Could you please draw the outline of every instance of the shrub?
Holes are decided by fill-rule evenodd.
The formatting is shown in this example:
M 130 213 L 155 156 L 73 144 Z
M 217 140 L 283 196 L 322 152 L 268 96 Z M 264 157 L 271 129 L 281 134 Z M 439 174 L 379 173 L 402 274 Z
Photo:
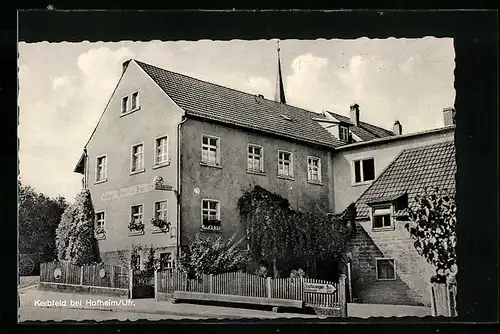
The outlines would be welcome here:
M 56 242 L 58 259 L 61 261 L 69 261 L 74 264 L 79 265 L 96 263 L 100 262 L 99 251 L 94 229 L 95 215 L 89 190 L 85 189 L 78 194 L 73 205 L 69 206 L 62 215 L 61 221 L 56 231 Z

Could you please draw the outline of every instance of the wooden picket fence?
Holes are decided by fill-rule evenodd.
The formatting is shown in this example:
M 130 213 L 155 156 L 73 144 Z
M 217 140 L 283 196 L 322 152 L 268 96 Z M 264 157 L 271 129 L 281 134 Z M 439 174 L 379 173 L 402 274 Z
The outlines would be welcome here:
M 204 275 L 198 279 L 188 279 L 186 274 L 177 270 L 167 269 L 169 270 L 157 272 L 156 277 L 156 284 L 157 292 L 161 293 L 172 294 L 176 291 L 182 291 L 245 296 L 251 297 L 272 298 L 296 300 L 303 300 L 306 306 L 321 307 L 330 307 L 337 308 L 346 303 L 345 282 L 345 278 L 341 278 L 340 283 L 308 278 L 264 278 L 251 274 L 239 272 L 232 272 L 215 275 Z M 306 292 L 304 288 L 304 283 L 328 284 L 334 286 L 335 291 L 332 293 L 320 293 Z
M 125 289 L 129 289 L 129 272 L 120 266 L 109 265 L 103 264 L 78 266 L 65 261 L 53 262 L 41 263 L 40 268 L 40 282 L 65 284 L 76 285 L 114 288 Z M 60 273 L 60 277 L 54 274 L 59 267 Z M 104 276 L 101 277 L 102 270 L 104 268 Z

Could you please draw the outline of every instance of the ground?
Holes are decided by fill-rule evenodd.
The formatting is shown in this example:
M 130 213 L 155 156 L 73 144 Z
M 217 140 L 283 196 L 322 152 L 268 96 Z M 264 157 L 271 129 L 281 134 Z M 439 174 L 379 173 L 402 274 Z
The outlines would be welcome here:
M 18 288 L 22 288 L 30 286 L 35 285 L 39 282 L 39 276 L 21 276 L 20 278 L 20 282 L 18 286 Z
M 69 320 L 93 320 L 97 321 L 114 320 L 137 320 L 141 319 L 154 320 L 204 319 L 213 318 L 221 319 L 256 318 L 322 318 L 315 315 L 292 313 L 277 313 L 270 311 L 229 307 L 187 304 L 173 304 L 167 301 L 157 301 L 153 299 L 136 299 L 132 300 L 100 295 L 76 294 L 37 290 L 35 278 L 26 278 L 20 283 L 19 294 L 19 321 L 37 320 L 41 321 L 50 320 L 58 321 Z M 432 315 L 429 307 L 421 307 L 394 305 L 348 304 L 348 316 L 360 318 L 379 317 L 396 317 L 411 316 L 422 317 Z M 66 305 L 57 306 L 43 305 L 39 301 L 55 301 L 65 301 Z M 106 305 L 110 301 L 122 301 L 122 304 L 114 306 Z

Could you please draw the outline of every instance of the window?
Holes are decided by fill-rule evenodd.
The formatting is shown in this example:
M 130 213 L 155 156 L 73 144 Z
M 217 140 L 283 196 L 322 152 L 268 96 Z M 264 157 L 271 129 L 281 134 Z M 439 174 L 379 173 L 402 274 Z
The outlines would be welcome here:
M 388 207 L 378 208 L 373 208 L 372 211 L 372 228 L 375 229 L 389 229 L 393 228 L 392 220 L 391 215 L 391 209 L 389 205 Z
M 155 202 L 155 207 L 154 218 L 158 220 L 162 220 L 167 221 L 167 207 L 168 209 L 167 201 L 162 201 L 158 202 Z
M 339 126 L 339 139 L 342 141 L 348 142 L 349 140 L 349 131 L 347 127 L 343 126 Z
M 202 162 L 208 164 L 216 165 L 219 161 L 219 139 L 214 137 L 204 136 L 202 136 Z
M 165 137 L 157 138 L 155 141 L 155 165 L 159 165 L 164 164 L 168 162 L 168 139 L 166 135 Z
M 135 224 L 134 225 L 142 224 L 143 218 L 143 205 L 136 205 L 131 207 L 131 222 Z
M 371 181 L 375 179 L 375 172 L 374 161 L 373 157 L 368 159 L 354 161 L 354 183 L 359 183 L 364 182 Z
M 126 113 L 129 109 L 128 108 L 128 102 L 129 98 L 130 97 L 126 96 L 122 98 L 122 105 L 121 107 L 122 113 Z
M 143 148 L 143 144 L 140 144 L 132 146 L 132 161 L 131 172 L 136 172 L 141 171 L 144 169 Z
M 321 182 L 321 161 L 319 158 L 313 157 L 308 157 L 308 180 L 310 181 L 317 182 Z
M 122 97 L 121 112 L 122 114 L 131 112 L 136 110 L 139 109 L 139 92 L 135 92 L 130 95 L 129 95 Z
M 160 254 L 160 270 L 162 271 L 167 269 L 172 268 L 172 257 L 171 253 L 165 252 L 161 253 Z
M 104 154 L 104 156 L 97 157 L 96 170 L 96 182 L 105 181 L 107 177 L 107 158 Z
M 220 218 L 220 209 L 219 202 L 215 200 L 203 199 L 202 202 L 202 228 L 216 230 L 220 230 L 221 226 Z
M 283 176 L 292 177 L 292 171 L 293 173 L 292 166 L 292 155 L 290 152 L 282 151 L 278 151 L 278 175 Z
M 138 92 L 134 92 L 132 95 L 131 102 L 131 110 L 136 110 L 134 109 L 138 108 L 139 104 L 138 97 L 139 99 L 139 94 Z
M 257 145 L 249 144 L 248 147 L 248 151 L 247 168 L 250 172 L 251 171 L 263 172 L 263 151 L 262 147 Z
M 95 234 L 99 236 L 103 235 L 105 231 L 105 213 L 103 212 L 97 212 L 95 216 Z
M 395 260 L 393 259 L 376 259 L 376 270 L 377 280 L 394 280 L 396 279 L 395 274 Z

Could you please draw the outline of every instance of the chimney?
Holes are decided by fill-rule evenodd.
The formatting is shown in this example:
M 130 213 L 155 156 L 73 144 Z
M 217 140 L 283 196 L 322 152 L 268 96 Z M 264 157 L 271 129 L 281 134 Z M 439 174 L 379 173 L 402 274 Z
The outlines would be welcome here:
M 122 75 L 125 72 L 131 60 L 131 59 L 128 60 L 123 62 L 122 65 Z
M 402 127 L 401 123 L 397 120 L 396 120 L 393 126 L 393 133 L 396 135 L 401 135 L 402 133 Z
M 449 126 L 454 125 L 456 124 L 455 119 L 456 112 L 454 108 L 450 107 L 448 107 L 443 109 L 444 126 L 446 127 Z
M 359 123 L 359 105 L 357 104 L 354 104 L 350 105 L 350 119 L 351 123 L 358 127 Z

